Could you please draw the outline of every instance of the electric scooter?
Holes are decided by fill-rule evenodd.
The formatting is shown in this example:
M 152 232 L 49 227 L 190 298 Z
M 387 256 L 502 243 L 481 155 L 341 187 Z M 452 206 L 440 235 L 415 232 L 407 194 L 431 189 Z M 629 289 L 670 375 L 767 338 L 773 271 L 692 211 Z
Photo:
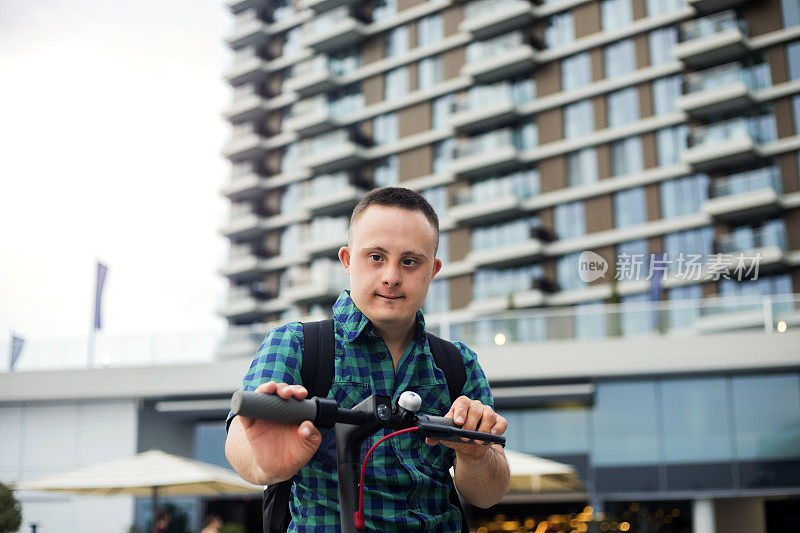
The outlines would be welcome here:
M 251 418 L 296 424 L 309 420 L 317 427 L 334 429 L 337 458 L 337 469 L 341 524 L 343 533 L 358 533 L 364 530 L 363 508 L 360 501 L 363 494 L 364 475 L 360 453 L 362 442 L 382 429 L 386 428 L 396 430 L 381 439 L 370 448 L 363 461 L 364 467 L 375 447 L 385 440 L 398 434 L 414 432 L 421 438 L 428 437 L 443 441 L 479 443 L 485 445 L 495 443 L 505 446 L 505 436 L 466 430 L 457 427 L 451 418 L 429 415 L 417 415 L 422 403 L 419 395 L 411 391 L 404 391 L 393 404 L 388 396 L 372 395 L 351 409 L 340 408 L 334 399 L 315 397 L 308 399 L 282 399 L 276 395 L 237 390 L 233 395 L 231 409 L 232 413 Z

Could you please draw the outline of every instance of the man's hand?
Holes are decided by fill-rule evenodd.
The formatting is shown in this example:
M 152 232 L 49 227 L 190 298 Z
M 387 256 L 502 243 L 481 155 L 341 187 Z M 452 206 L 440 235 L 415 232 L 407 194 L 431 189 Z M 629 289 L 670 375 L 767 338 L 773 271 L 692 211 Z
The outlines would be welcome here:
M 472 400 L 466 396 L 460 396 L 452 405 L 445 417 L 453 419 L 455 423 L 463 429 L 499 435 L 503 434 L 507 427 L 507 420 L 498 414 L 490 407 L 477 400 Z M 457 456 L 462 455 L 479 460 L 486 454 L 490 447 L 482 444 L 459 443 L 426 438 L 426 444 L 435 445 L 439 443 L 456 450 Z
M 233 467 L 246 479 L 264 484 L 276 483 L 290 478 L 300 470 L 311 458 L 317 450 L 322 440 L 321 434 L 310 420 L 299 425 L 248 418 L 240 415 L 231 422 L 226 449 L 226 454 Z M 284 399 L 292 398 L 303 399 L 307 396 L 307 390 L 299 385 L 270 382 L 259 385 L 255 392 L 271 394 L 275 394 Z M 242 441 L 238 446 L 232 443 L 237 440 Z M 241 432 L 244 438 L 238 438 Z

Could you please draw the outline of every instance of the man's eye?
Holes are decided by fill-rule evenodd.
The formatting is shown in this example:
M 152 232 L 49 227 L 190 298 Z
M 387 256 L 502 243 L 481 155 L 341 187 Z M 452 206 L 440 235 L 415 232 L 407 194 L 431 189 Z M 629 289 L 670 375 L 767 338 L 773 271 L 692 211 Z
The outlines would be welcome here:
M 418 263 L 417 262 L 415 259 L 405 259 L 404 262 L 407 266 L 411 266 Z
M 382 259 L 380 255 L 376 254 L 370 254 L 369 257 L 375 261 L 378 261 Z

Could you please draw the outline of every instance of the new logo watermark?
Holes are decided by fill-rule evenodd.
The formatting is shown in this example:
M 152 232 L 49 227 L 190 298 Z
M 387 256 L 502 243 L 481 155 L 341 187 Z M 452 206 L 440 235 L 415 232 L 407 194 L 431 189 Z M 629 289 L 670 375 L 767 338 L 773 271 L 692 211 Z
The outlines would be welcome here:
M 690 281 L 717 281 L 724 279 L 741 281 L 758 279 L 760 264 L 762 257 L 761 253 L 751 254 L 726 254 L 716 253 L 705 256 L 700 254 L 637 254 L 623 254 L 617 256 L 614 279 L 618 281 L 651 280 L 658 277 L 663 280 L 668 277 Z M 579 278 L 586 283 L 605 277 L 609 263 L 601 256 L 591 251 L 583 251 L 578 258 Z
M 591 251 L 583 251 L 578 258 L 579 268 L 579 275 L 581 280 L 587 284 L 600 278 L 604 278 L 608 268 L 608 262 L 601 256 Z

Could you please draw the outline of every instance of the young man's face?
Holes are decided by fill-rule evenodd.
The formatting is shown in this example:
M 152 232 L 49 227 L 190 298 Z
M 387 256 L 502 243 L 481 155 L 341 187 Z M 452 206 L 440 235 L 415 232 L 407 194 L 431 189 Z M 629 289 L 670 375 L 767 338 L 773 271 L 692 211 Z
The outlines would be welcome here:
M 351 280 L 351 298 L 361 312 L 379 328 L 398 326 L 407 327 L 413 322 L 416 312 L 423 304 L 431 281 L 441 268 L 441 261 L 434 258 L 436 239 L 435 230 L 422 212 L 377 205 L 372 205 L 363 212 L 351 229 L 351 244 L 339 250 L 339 257 Z

